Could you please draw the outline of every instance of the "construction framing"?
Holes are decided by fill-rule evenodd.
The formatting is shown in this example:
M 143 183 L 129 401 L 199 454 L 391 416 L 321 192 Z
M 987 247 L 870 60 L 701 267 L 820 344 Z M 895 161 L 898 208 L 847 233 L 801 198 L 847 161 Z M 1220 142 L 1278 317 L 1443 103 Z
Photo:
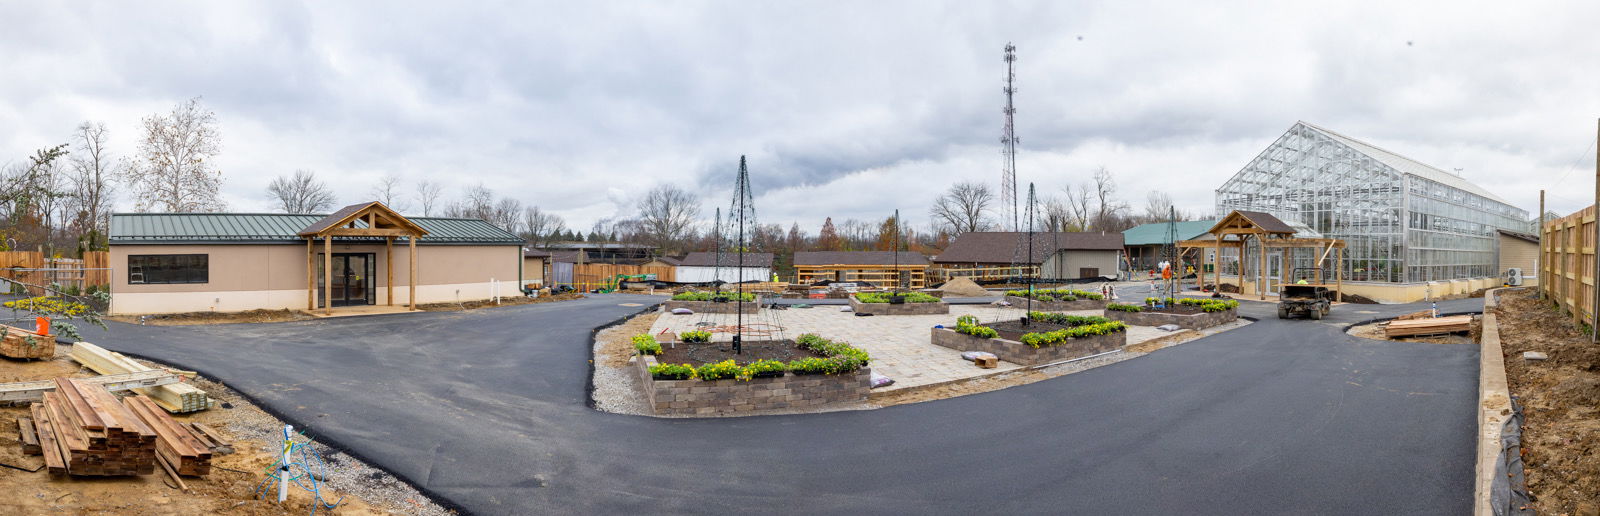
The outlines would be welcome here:
M 1202 257 L 1209 257 L 1210 267 L 1197 267 L 1199 286 L 1206 285 L 1207 269 L 1212 270 L 1213 280 L 1220 288 L 1221 272 L 1216 263 L 1222 248 L 1232 247 L 1238 250 L 1240 264 L 1248 263 L 1247 250 L 1253 242 L 1259 264 L 1254 289 L 1258 299 L 1265 300 L 1268 286 L 1267 269 L 1267 257 L 1275 248 L 1283 255 L 1280 284 L 1289 283 L 1294 249 L 1308 249 L 1315 253 L 1314 265 L 1321 271 L 1329 269 L 1324 266 L 1331 254 L 1333 260 L 1334 282 L 1328 285 L 1325 277 L 1318 277 L 1315 283 L 1327 285 L 1335 291 L 1336 301 L 1342 301 L 1342 288 L 1345 242 L 1339 239 L 1323 238 L 1296 238 L 1293 231 L 1276 219 L 1257 221 L 1251 217 L 1266 218 L 1270 215 L 1232 211 L 1207 232 L 1210 238 L 1176 242 L 1179 251 L 1179 264 L 1174 264 L 1174 270 L 1185 270 L 1181 257 L 1190 249 L 1212 249 L 1211 253 L 1200 253 Z M 1244 293 L 1244 267 L 1240 266 L 1239 279 L 1240 294 Z
M 317 310 L 316 287 L 316 240 L 322 239 L 324 251 L 324 296 L 322 308 L 325 314 L 332 314 L 333 277 L 332 272 L 333 242 L 336 237 L 357 238 L 383 238 L 386 252 L 387 306 L 394 306 L 394 241 L 399 238 L 406 238 L 409 256 L 409 309 L 416 310 L 418 271 L 417 240 L 428 234 L 426 230 L 379 202 L 347 207 L 309 226 L 298 234 L 307 241 L 307 310 Z

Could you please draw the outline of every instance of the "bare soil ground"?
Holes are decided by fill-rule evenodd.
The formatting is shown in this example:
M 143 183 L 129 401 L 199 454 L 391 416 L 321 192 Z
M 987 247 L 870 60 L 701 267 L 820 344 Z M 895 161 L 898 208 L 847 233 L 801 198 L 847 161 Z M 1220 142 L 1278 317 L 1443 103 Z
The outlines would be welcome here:
M 511 306 L 554 302 L 583 299 L 585 295 L 578 293 L 561 293 L 563 294 L 542 295 L 536 298 L 529 298 L 525 296 L 502 297 L 498 304 L 491 300 L 482 300 L 463 303 L 437 303 L 420 305 L 416 308 L 425 311 L 455 311 L 497 307 L 502 306 Z
M 1551 302 L 1541 301 L 1535 290 L 1504 293 L 1494 311 L 1497 315 L 1511 394 L 1522 403 L 1525 416 L 1522 439 L 1527 485 L 1534 509 L 1541 514 L 1593 514 L 1600 501 L 1600 348 Z M 1525 361 L 1521 355 L 1526 351 L 1544 352 L 1550 357 L 1544 361 Z
M 1476 341 L 1470 334 L 1452 334 L 1425 336 L 1398 337 L 1390 338 L 1386 336 L 1383 322 L 1373 324 L 1365 324 L 1352 327 L 1346 332 L 1350 335 L 1373 340 L 1428 343 L 1435 344 L 1472 344 Z
M 0 467 L 0 514 L 42 514 L 47 513 L 141 515 L 163 514 L 182 515 L 213 514 L 248 515 L 307 514 L 312 496 L 304 490 L 292 490 L 288 503 L 280 506 L 273 501 L 257 500 L 252 493 L 263 477 L 263 470 L 273 464 L 279 444 L 268 443 L 284 424 L 221 385 L 201 378 L 193 383 L 218 400 L 220 407 L 198 413 L 174 415 L 180 422 L 203 422 L 233 439 L 236 453 L 213 456 L 213 471 L 207 477 L 183 477 L 189 490 L 180 490 L 159 468 L 155 474 L 123 477 L 52 477 L 43 470 L 43 457 L 22 455 L 14 418 L 28 414 L 26 405 L 0 405 L 0 463 L 29 471 Z M 329 472 L 323 495 L 331 500 L 345 497 L 333 514 L 365 515 L 380 514 L 446 514 L 450 513 L 389 475 L 342 454 L 322 448 Z M 96 375 L 65 356 L 69 346 L 60 346 L 56 359 L 36 361 L 0 360 L 0 383 L 61 377 L 87 377 Z M 220 402 L 226 402 L 233 408 L 221 408 Z

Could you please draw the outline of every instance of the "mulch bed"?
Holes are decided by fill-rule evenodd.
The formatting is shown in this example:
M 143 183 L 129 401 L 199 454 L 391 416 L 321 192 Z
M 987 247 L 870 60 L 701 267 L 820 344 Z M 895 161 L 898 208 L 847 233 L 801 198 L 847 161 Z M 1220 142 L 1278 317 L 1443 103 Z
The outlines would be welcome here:
M 1522 440 L 1527 484 L 1533 508 L 1540 514 L 1578 514 L 1600 505 L 1600 413 L 1600 347 L 1590 343 L 1591 338 L 1575 328 L 1571 318 L 1561 313 L 1552 302 L 1539 300 L 1535 289 L 1522 292 L 1509 292 L 1501 295 L 1499 304 L 1494 308 L 1499 324 L 1510 392 L 1523 406 L 1525 417 Z M 1526 361 L 1521 357 L 1524 351 L 1539 351 L 1549 355 L 1547 361 Z
M 799 348 L 793 340 L 768 340 L 764 341 L 745 341 L 742 346 L 742 354 L 734 354 L 731 342 L 694 343 L 663 343 L 662 353 L 656 357 L 658 362 L 664 364 L 689 364 L 694 366 L 734 359 L 736 364 L 745 365 L 758 360 L 775 360 L 787 362 L 807 357 L 826 358 L 821 355 L 808 349 Z
M 1071 326 L 1036 321 L 1032 321 L 1026 326 L 1022 325 L 1020 320 L 1013 319 L 1005 321 L 983 324 L 997 331 L 1001 339 L 1020 341 L 1021 336 L 1028 333 L 1043 333 L 1070 328 Z

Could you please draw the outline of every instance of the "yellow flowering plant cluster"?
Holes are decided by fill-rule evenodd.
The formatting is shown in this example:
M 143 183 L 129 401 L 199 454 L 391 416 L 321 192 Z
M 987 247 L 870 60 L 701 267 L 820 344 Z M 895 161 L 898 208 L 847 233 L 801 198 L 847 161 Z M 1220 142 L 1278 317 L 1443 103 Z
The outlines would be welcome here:
M 32 315 L 54 319 L 76 319 L 83 320 L 104 328 L 100 318 L 102 314 L 86 303 L 63 296 L 39 296 L 4 302 L 3 306 L 12 310 L 14 320 L 23 317 L 17 312 L 26 312 Z M 53 322 L 52 333 L 76 340 L 82 339 L 76 326 L 66 322 Z M 109 295 L 102 292 L 95 292 L 95 298 L 103 303 L 109 302 Z

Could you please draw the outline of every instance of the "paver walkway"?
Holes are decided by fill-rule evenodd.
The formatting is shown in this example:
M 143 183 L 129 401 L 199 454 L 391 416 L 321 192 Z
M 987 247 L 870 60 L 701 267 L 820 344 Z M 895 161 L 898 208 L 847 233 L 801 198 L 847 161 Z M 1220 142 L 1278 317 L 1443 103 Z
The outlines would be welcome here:
M 1002 361 L 997 369 L 982 369 L 961 358 L 960 351 L 932 344 L 930 331 L 936 324 L 951 328 L 961 315 L 973 315 L 985 322 L 1019 318 L 1024 313 L 1023 309 L 985 305 L 951 305 L 948 315 L 905 315 L 858 317 L 854 313 L 841 311 L 839 305 L 822 305 L 810 308 L 766 309 L 746 319 L 746 325 L 774 324 L 782 326 L 788 339 L 804 333 L 814 333 L 830 339 L 845 341 L 868 351 L 873 358 L 871 366 L 875 372 L 895 379 L 895 384 L 873 390 L 884 392 L 992 374 L 1020 368 L 1018 364 Z M 701 322 L 722 325 L 735 325 L 732 315 L 676 315 L 668 313 L 661 316 L 652 327 L 651 334 L 688 331 Z M 1127 344 L 1131 345 L 1171 334 L 1151 327 L 1129 326 Z M 1075 315 L 1102 315 L 1098 310 L 1064 312 Z M 713 340 L 727 340 L 728 334 L 717 334 Z

